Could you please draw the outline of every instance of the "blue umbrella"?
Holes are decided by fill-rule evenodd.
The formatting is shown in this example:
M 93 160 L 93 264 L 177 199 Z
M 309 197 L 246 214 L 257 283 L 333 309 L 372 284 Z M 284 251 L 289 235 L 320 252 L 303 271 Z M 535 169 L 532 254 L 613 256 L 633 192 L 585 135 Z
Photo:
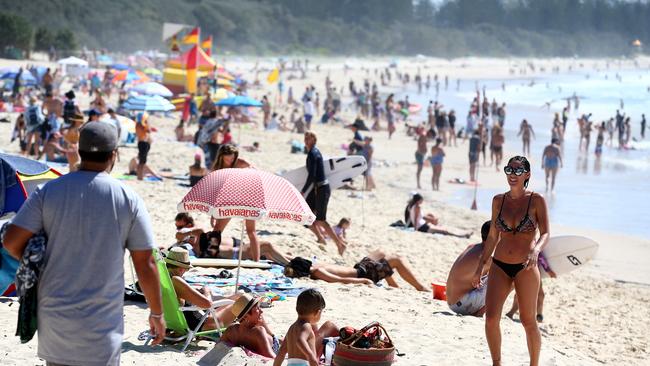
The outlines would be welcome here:
M 113 69 L 122 71 L 123 70 L 128 70 L 130 67 L 128 65 L 119 63 L 116 63 L 111 66 Z
M 214 104 L 220 106 L 233 106 L 254 107 L 261 107 L 262 103 L 250 97 L 246 96 L 238 96 L 222 99 Z
M 138 96 L 132 96 L 123 104 L 123 108 L 128 110 L 149 111 L 157 111 L 166 112 L 170 111 L 175 110 L 175 106 L 170 102 L 166 99 L 160 96 L 156 95 L 151 96 L 149 95 L 140 95 Z
M 36 85 L 37 81 L 35 77 L 27 70 L 23 70 L 23 71 L 20 78 L 22 85 Z M 0 76 L 0 79 L 5 80 L 9 79 L 10 80 L 14 80 L 17 74 L 17 72 L 6 72 Z

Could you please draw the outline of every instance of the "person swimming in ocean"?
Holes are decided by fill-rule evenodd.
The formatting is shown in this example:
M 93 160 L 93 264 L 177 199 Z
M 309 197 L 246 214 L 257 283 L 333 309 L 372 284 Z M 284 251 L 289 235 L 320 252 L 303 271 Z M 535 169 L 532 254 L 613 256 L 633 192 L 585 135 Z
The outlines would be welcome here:
M 542 162 L 542 167 L 545 171 L 546 190 L 548 193 L 549 187 L 549 177 L 551 181 L 551 192 L 554 192 L 555 182 L 558 169 L 563 167 L 563 163 L 558 138 L 552 138 L 551 143 L 545 147 L 543 151 Z

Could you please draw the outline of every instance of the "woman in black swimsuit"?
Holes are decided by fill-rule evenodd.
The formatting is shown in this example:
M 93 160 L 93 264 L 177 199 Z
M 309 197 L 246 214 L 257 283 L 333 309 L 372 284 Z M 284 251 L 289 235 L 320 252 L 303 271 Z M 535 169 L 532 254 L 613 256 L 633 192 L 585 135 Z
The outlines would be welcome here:
M 482 271 L 488 259 L 494 253 L 487 283 L 486 306 L 486 336 L 494 365 L 501 365 L 501 341 L 500 322 L 504 303 L 514 285 L 520 309 L 520 318 L 526 333 L 531 366 L 538 365 L 541 346 L 541 337 L 536 320 L 536 306 L 540 280 L 540 275 L 537 263 L 539 254 L 544 248 L 549 238 L 549 224 L 545 199 L 540 195 L 526 190 L 530 177 L 530 164 L 524 156 L 515 156 L 509 160 L 504 170 L 510 190 L 503 194 L 495 195 L 492 204 L 492 223 L 487 241 L 473 279 L 474 286 L 478 288 Z M 535 239 L 538 228 L 540 236 Z

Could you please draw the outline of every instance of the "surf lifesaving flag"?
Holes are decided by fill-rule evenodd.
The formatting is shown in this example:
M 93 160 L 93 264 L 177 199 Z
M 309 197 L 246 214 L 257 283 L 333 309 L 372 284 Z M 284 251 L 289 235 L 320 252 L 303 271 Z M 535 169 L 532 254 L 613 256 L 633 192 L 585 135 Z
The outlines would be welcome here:
M 185 36 L 182 41 L 183 44 L 198 44 L 199 42 L 199 38 L 200 28 L 196 26 L 193 30 L 186 35 Z
M 211 52 L 213 43 L 213 38 L 211 34 L 210 36 L 209 36 L 201 42 L 201 47 L 205 52 L 208 56 L 211 56 Z
M 268 84 L 269 83 L 274 83 L 278 81 L 279 79 L 279 69 L 276 67 L 271 71 L 267 77 Z

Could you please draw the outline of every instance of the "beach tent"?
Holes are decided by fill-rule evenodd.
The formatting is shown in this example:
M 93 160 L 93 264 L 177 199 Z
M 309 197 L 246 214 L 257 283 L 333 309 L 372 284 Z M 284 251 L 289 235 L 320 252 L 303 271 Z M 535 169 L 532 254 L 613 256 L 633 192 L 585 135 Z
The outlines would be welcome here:
M 35 77 L 33 76 L 29 70 L 24 69 L 22 73 L 21 74 L 20 78 L 22 85 L 37 85 L 37 81 Z M 3 80 L 9 80 L 13 82 L 18 72 L 7 72 L 1 75 L 0 74 L 0 79 Z
M 104 66 L 113 64 L 114 62 L 112 58 L 110 56 L 106 55 L 98 55 L 96 59 L 97 63 Z
M 180 94 L 186 92 L 186 70 L 182 69 L 172 68 L 165 68 L 163 71 L 163 85 L 173 92 L 175 94 Z M 234 85 L 233 81 L 223 78 L 218 78 L 217 83 L 219 87 L 228 89 L 232 89 Z M 197 71 L 197 78 L 207 77 L 209 73 L 205 71 Z
M 0 224 L 7 218 L 17 212 L 30 194 L 43 184 L 62 175 L 44 163 L 18 156 L 0 153 Z M 15 289 L 13 283 L 18 263 L 15 259 L 8 254 L 4 248 L 0 248 L 0 296 L 11 296 Z
M 88 72 L 88 62 L 82 59 L 72 56 L 67 58 L 61 59 L 57 61 L 57 64 L 61 66 L 64 75 L 79 76 L 84 74 Z
M 213 71 L 217 63 L 200 48 L 198 48 L 198 56 L 197 63 L 199 71 Z M 169 60 L 166 64 L 166 68 L 186 69 L 188 65 L 188 61 L 190 58 L 191 49 L 183 54 L 179 57 Z

